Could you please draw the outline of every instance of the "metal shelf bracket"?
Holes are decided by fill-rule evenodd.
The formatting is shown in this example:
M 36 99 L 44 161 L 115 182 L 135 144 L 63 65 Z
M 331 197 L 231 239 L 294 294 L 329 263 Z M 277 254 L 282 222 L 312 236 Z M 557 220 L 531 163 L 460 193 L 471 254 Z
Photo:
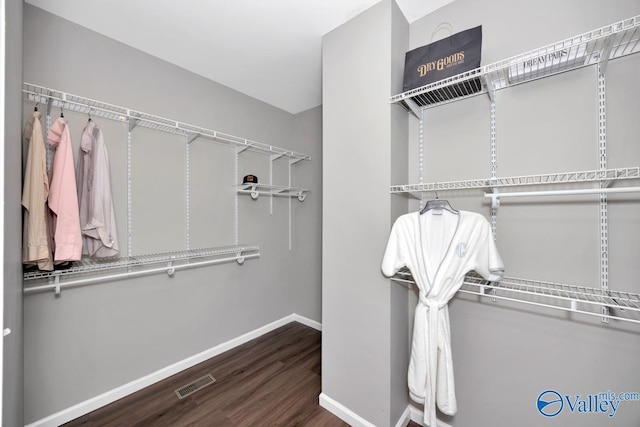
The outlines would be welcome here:
M 491 198 L 491 206 L 492 210 L 497 210 L 500 206 L 500 193 L 496 190 L 498 189 L 494 188 L 492 193 L 491 193 L 487 196 Z
M 132 132 L 133 130 L 137 125 L 139 121 L 139 120 L 132 118 L 130 118 L 128 127 L 129 132 Z
M 254 186 L 251 187 L 250 197 L 254 200 L 257 200 L 259 196 L 259 193 L 256 188 L 258 187 L 254 185 Z
M 46 113 L 47 117 L 50 117 L 53 100 L 51 98 L 47 97 L 45 102 L 46 102 L 47 107 L 46 109 Z M 50 96 L 51 96 L 51 92 L 49 89 L 48 94 Z
M 53 289 L 54 291 L 54 295 L 58 298 L 61 294 L 60 278 L 60 274 L 55 274 L 54 276 L 50 278 L 50 284 L 54 285 Z
M 197 133 L 189 133 L 187 139 L 187 144 L 190 144 L 201 136 L 201 134 Z
M 172 259 L 168 262 L 167 269 L 167 273 L 169 277 L 173 277 L 175 275 L 175 271 L 176 271 L 173 263 L 175 259 L 175 257 L 171 257 Z

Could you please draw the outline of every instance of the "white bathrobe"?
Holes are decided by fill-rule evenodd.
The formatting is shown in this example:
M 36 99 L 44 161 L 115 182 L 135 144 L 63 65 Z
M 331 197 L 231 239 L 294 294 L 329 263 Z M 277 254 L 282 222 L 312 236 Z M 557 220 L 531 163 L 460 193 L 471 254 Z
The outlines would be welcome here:
M 457 214 L 442 210 L 430 210 L 423 214 L 417 212 L 406 214 L 398 218 L 392 228 L 382 263 L 382 271 L 389 278 L 406 266 L 411 272 L 419 290 L 419 302 L 415 311 L 411 357 L 408 373 L 408 385 L 412 400 L 424 404 L 424 421 L 431 427 L 436 427 L 436 400 L 439 410 L 448 415 L 454 415 L 457 410 L 455 395 L 449 319 L 447 303 L 462 286 L 465 274 L 473 270 L 489 281 L 499 280 L 504 270 L 503 263 L 497 250 L 489 222 L 481 215 L 473 212 L 461 211 Z

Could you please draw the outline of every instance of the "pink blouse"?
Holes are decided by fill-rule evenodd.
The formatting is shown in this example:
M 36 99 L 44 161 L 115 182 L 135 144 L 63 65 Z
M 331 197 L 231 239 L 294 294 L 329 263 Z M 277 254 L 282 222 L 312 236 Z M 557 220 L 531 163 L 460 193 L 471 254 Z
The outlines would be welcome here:
M 78 201 L 71 140 L 68 125 L 65 119 L 60 117 L 53 124 L 47 135 L 48 143 L 56 149 L 51 170 L 48 201 L 49 207 L 53 213 L 52 230 L 54 253 L 54 262 L 58 263 L 68 261 L 80 260 L 82 255 L 82 240 L 80 228 Z

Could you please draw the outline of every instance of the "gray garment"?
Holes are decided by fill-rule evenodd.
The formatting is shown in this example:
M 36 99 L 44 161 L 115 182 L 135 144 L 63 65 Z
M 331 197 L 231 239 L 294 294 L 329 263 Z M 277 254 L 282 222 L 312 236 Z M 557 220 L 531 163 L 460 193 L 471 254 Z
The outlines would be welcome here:
M 119 251 L 115 216 L 112 198 L 108 155 L 102 132 L 97 126 L 94 121 L 90 120 L 83 131 L 81 141 L 77 167 L 77 184 L 80 209 L 80 221 L 83 244 L 83 254 L 98 258 L 114 257 L 118 255 Z

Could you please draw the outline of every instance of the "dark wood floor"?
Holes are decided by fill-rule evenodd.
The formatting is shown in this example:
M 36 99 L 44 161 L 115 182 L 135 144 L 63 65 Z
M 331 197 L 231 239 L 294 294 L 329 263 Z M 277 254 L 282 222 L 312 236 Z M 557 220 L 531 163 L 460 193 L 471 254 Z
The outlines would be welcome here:
M 254 426 L 300 426 L 341 427 L 349 425 L 318 405 L 318 396 L 321 390 L 320 363 L 321 333 L 298 323 L 291 323 L 113 403 L 66 424 L 64 426 L 140 426 L 166 427 L 206 426 L 225 427 Z M 210 373 L 217 381 L 182 399 L 177 398 L 174 390 Z

